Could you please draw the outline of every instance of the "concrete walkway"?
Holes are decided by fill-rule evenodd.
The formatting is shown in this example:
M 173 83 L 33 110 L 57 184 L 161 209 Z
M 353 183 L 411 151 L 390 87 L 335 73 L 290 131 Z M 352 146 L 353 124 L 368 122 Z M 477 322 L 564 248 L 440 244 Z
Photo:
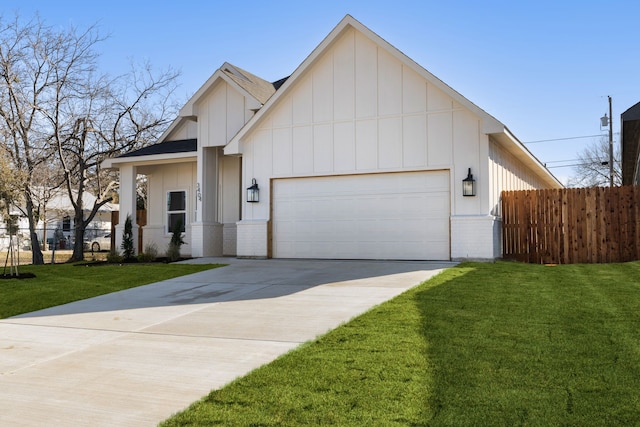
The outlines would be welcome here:
M 230 263 L 227 267 L 220 268 L 6 319 L 0 320 L 0 426 L 153 426 L 217 388 L 329 330 L 427 279 L 454 263 L 414 262 L 277 260 L 240 260 L 232 258 L 194 260 L 200 263 Z

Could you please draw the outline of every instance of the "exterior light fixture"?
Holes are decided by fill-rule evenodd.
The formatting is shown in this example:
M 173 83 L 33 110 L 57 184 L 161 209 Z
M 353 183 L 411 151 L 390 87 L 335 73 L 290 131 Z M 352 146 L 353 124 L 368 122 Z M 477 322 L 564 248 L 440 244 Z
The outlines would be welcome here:
M 471 170 L 469 167 L 467 176 L 464 180 L 463 178 L 462 184 L 463 196 L 475 196 L 476 194 L 475 179 L 474 180 L 472 173 L 471 175 Z
M 247 202 L 251 203 L 255 203 L 259 202 L 259 188 L 256 182 L 255 178 L 252 179 L 252 184 L 251 186 L 247 188 Z

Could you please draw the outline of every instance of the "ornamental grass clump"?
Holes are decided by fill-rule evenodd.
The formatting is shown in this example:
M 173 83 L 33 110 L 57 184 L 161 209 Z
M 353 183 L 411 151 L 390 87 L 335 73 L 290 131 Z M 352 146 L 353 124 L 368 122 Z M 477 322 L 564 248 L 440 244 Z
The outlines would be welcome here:
M 158 251 L 156 245 L 152 243 L 149 243 L 145 245 L 144 250 L 143 252 L 139 254 L 137 258 L 139 262 L 152 262 L 156 260 L 158 256 Z

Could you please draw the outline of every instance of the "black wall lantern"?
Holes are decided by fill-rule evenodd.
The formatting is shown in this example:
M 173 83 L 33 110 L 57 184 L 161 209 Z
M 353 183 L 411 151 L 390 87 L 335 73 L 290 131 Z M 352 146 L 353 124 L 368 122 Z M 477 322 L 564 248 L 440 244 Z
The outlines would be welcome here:
M 471 170 L 469 167 L 467 176 L 462 182 L 463 196 L 475 196 L 476 194 L 475 179 L 474 180 L 472 173 L 471 175 Z
M 253 181 L 251 186 L 247 188 L 247 202 L 251 203 L 255 203 L 259 202 L 259 188 L 256 182 L 255 178 L 251 180 Z

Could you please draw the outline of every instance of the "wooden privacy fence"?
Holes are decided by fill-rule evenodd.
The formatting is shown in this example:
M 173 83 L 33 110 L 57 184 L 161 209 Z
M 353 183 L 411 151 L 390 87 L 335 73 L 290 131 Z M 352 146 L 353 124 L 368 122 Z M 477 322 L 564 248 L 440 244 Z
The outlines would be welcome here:
M 502 193 L 503 247 L 503 258 L 532 263 L 600 263 L 623 262 L 640 259 L 640 187 L 635 186 L 619 187 L 512 191 Z

